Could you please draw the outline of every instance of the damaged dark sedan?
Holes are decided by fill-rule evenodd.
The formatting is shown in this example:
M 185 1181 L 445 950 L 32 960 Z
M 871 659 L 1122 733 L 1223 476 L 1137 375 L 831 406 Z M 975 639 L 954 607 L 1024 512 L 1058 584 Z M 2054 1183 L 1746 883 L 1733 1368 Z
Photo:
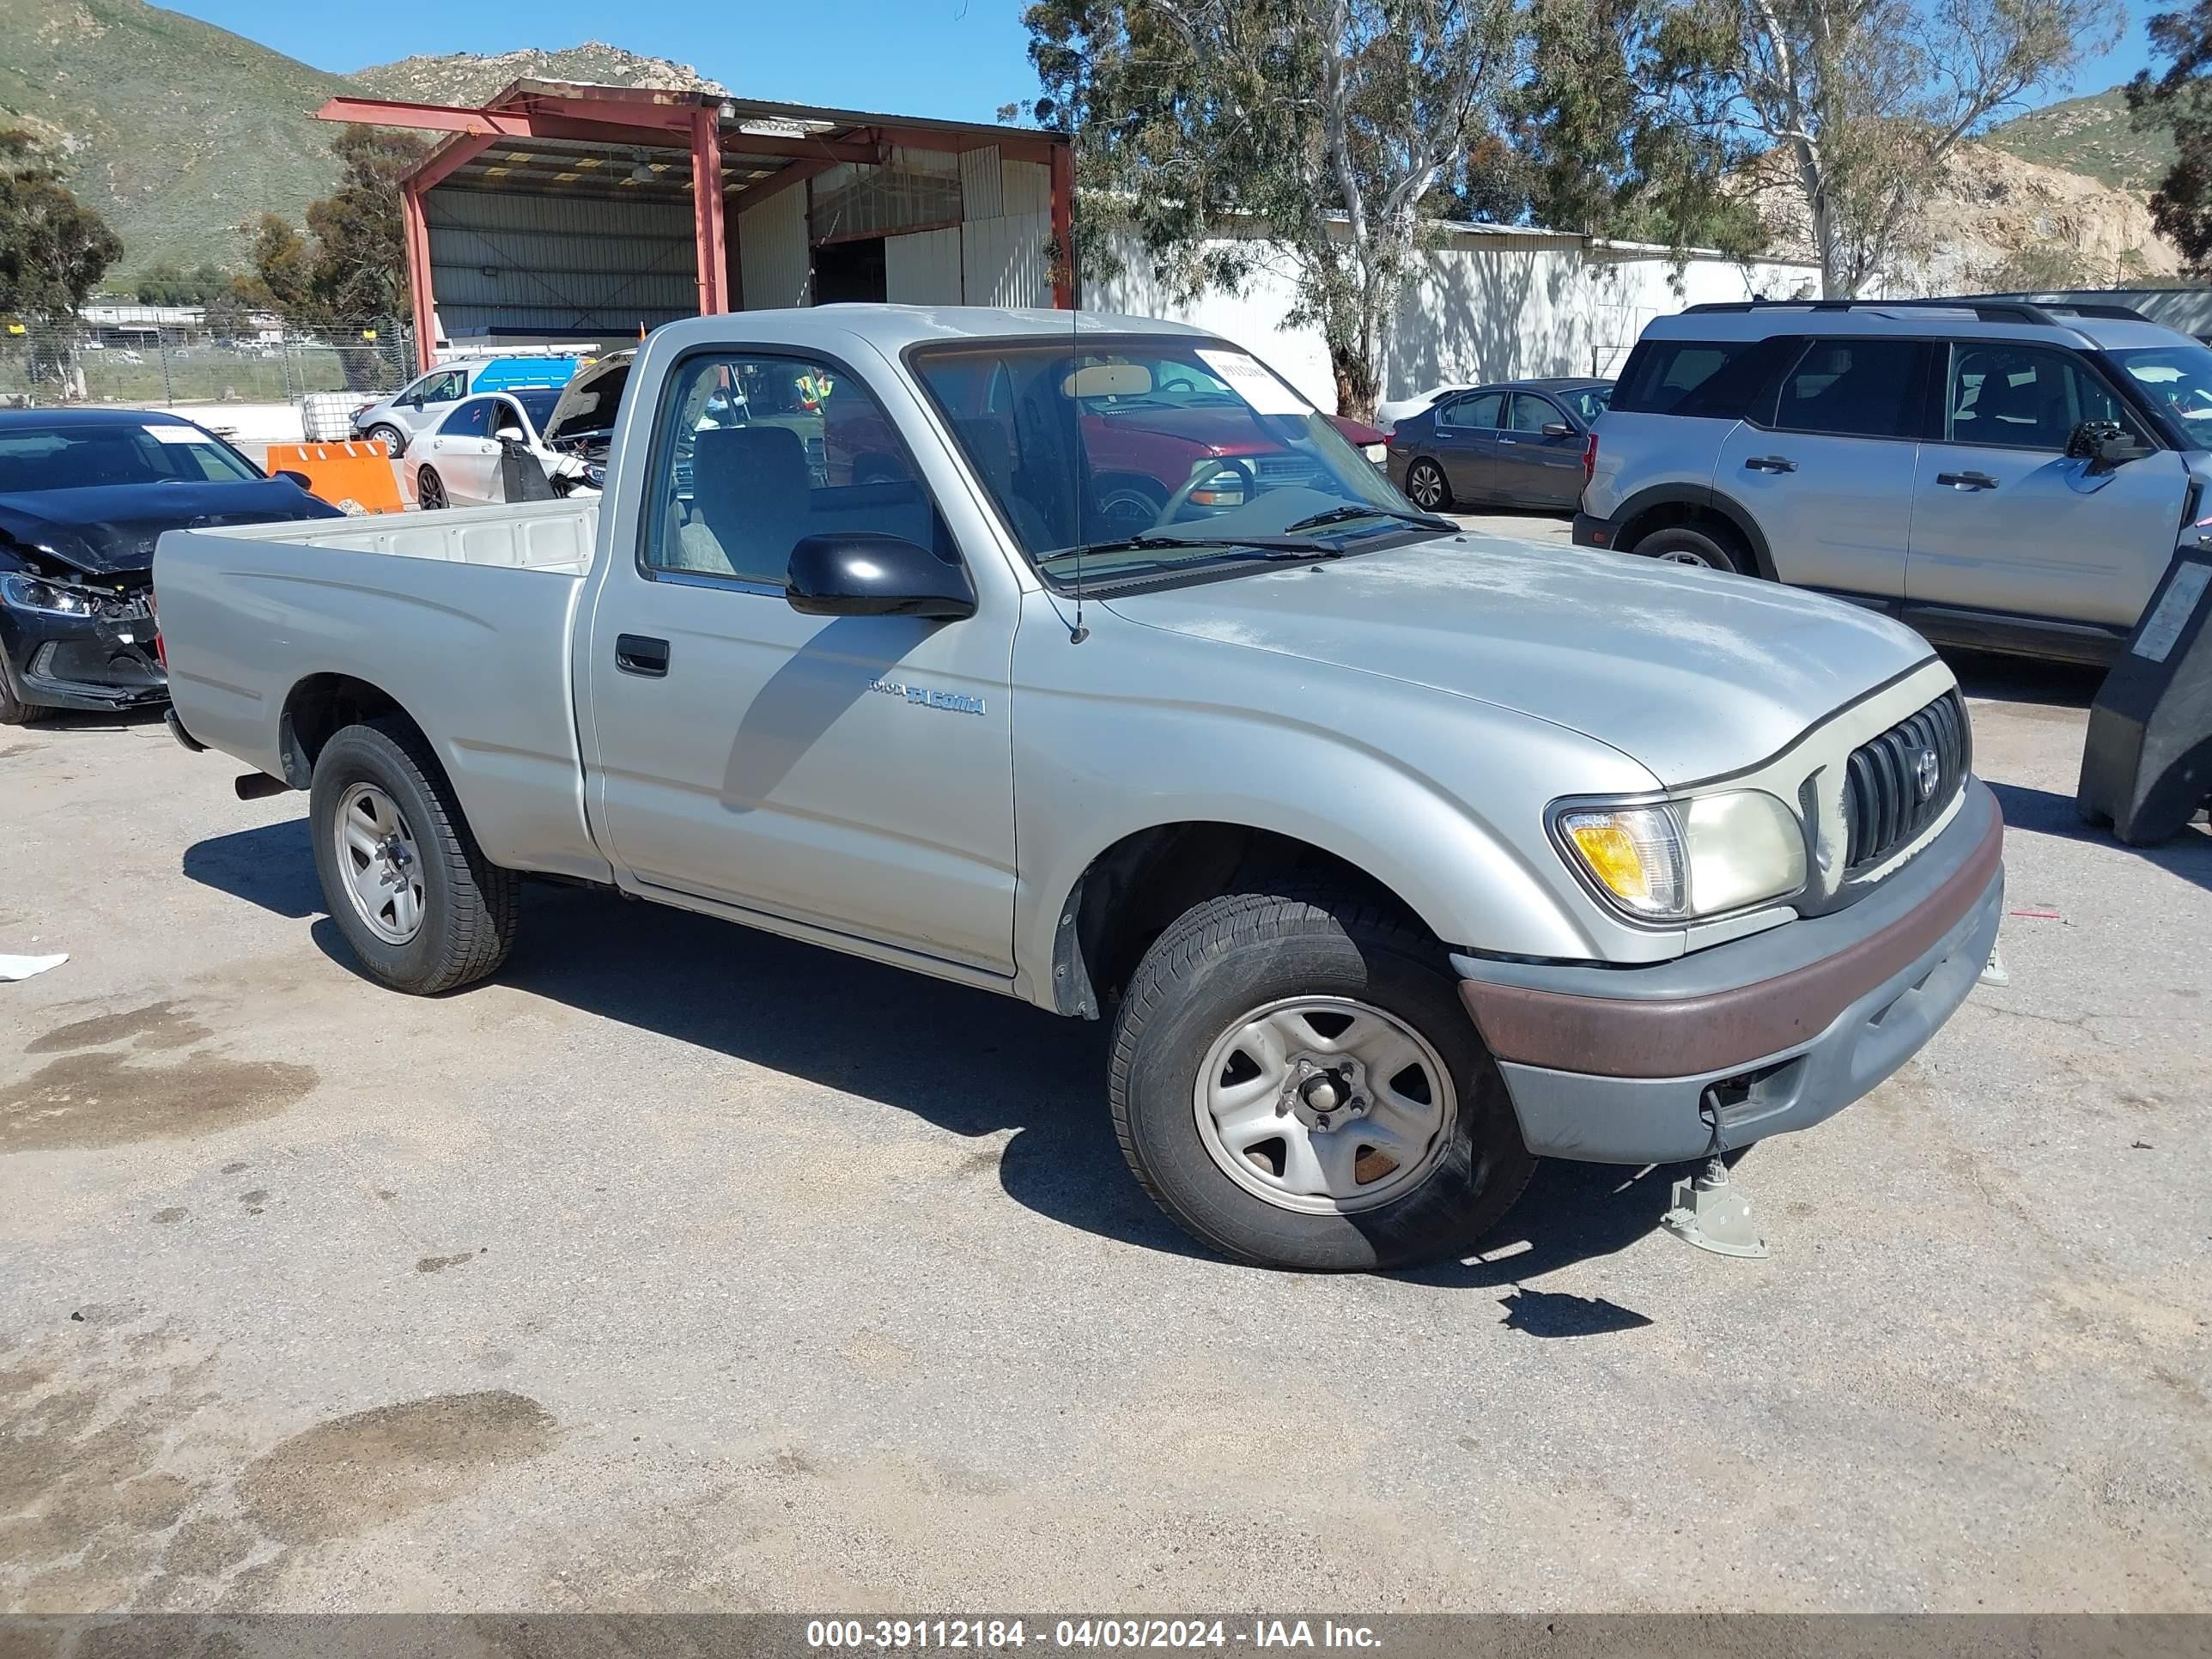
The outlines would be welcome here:
M 289 480 L 265 478 L 235 449 L 189 421 L 151 410 L 0 410 L 0 725 L 20 724 L 52 710 L 115 710 L 163 703 L 168 689 L 155 638 L 151 568 L 156 539 L 164 531 L 342 516 Z

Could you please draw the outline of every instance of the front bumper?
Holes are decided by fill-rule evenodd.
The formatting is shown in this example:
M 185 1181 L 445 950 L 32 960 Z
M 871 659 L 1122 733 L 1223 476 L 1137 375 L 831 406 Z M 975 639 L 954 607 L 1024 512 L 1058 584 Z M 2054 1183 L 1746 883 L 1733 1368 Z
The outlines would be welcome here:
M 1571 536 L 1572 544 L 1577 546 L 1603 549 L 1616 549 L 1619 527 L 1610 520 L 1577 511 L 1573 517 Z
M 166 672 L 154 653 L 154 625 L 149 618 L 122 623 L 95 617 L 74 617 L 0 607 L 0 640 L 17 695 L 33 706 L 64 710 L 113 711 L 161 704 L 169 698 Z
M 1856 904 L 1646 969 L 1453 958 L 1465 1003 L 1502 1069 L 1528 1151 L 1538 1155 L 1635 1165 L 1693 1158 L 1820 1122 L 1871 1091 L 1919 1050 L 1965 1000 L 1989 961 L 2002 914 L 2002 816 L 1987 787 L 1970 778 L 1960 812 L 1931 844 Z

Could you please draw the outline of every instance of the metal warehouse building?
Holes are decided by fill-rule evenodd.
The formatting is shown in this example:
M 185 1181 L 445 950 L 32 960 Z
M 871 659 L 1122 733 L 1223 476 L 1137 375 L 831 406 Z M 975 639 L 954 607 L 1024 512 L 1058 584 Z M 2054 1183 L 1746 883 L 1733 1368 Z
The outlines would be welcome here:
M 321 118 L 449 134 L 404 185 L 404 198 L 416 341 L 427 368 L 441 325 L 449 339 L 635 337 L 639 329 L 695 314 L 848 301 L 1068 307 L 1073 294 L 1050 250 L 1068 246 L 1073 173 L 1066 139 L 1036 131 L 773 104 L 698 93 L 520 80 L 479 109 L 339 97 L 317 112 Z

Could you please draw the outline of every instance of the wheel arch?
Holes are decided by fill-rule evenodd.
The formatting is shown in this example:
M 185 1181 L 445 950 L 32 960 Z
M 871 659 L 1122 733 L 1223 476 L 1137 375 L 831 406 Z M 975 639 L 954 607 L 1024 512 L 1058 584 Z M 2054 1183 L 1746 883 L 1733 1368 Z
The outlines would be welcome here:
M 1050 970 L 1050 1003 L 1060 1013 L 1091 1018 L 1121 993 L 1153 941 L 1191 907 L 1233 890 L 1255 878 L 1272 878 L 1289 884 L 1326 884 L 1360 894 L 1426 927 L 1410 902 L 1349 857 L 1296 836 L 1223 819 L 1188 819 L 1155 823 L 1122 835 L 1092 857 L 1056 909 Z
M 1732 532 L 1751 551 L 1759 574 L 1769 580 L 1779 580 L 1768 542 L 1751 514 L 1733 500 L 1711 487 L 1677 483 L 1651 486 L 1630 497 L 1612 517 L 1620 528 L 1613 541 L 1617 550 L 1632 551 L 1637 541 L 1657 530 L 1681 525 L 1715 524 Z
M 352 675 L 326 672 L 304 675 L 288 692 L 278 720 L 278 751 L 287 784 L 302 791 L 311 787 L 315 761 L 331 738 L 345 726 L 398 719 L 413 729 L 433 755 L 438 751 L 426 728 L 399 700 L 374 683 Z

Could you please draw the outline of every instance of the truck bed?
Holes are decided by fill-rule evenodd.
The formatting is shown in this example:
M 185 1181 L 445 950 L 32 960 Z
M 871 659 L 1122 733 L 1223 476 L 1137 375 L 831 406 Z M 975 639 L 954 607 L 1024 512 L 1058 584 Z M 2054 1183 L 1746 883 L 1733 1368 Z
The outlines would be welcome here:
M 194 738 L 284 777 L 283 713 L 295 692 L 319 676 L 343 676 L 378 690 L 402 707 L 430 738 L 488 854 L 503 866 L 606 880 L 611 874 L 586 829 L 569 653 L 576 608 L 593 555 L 599 507 L 596 499 L 391 517 L 164 534 L 156 550 L 155 589 L 177 714 Z

